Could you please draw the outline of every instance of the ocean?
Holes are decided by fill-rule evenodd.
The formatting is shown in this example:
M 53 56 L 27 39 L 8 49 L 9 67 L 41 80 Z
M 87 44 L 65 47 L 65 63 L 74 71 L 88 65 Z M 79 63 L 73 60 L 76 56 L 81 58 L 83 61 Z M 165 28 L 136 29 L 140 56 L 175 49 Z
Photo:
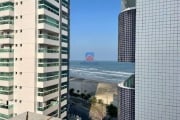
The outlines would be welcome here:
M 121 63 L 113 61 L 98 61 L 94 62 L 76 61 L 71 61 L 70 64 L 70 77 L 73 77 L 86 79 L 98 81 L 103 82 L 115 83 L 119 83 L 124 80 L 126 79 L 134 73 L 135 66 L 134 63 Z

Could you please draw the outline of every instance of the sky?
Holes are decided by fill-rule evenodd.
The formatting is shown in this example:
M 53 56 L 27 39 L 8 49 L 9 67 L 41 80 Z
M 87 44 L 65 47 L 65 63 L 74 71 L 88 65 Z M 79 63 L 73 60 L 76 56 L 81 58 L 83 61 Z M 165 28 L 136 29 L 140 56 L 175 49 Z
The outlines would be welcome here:
M 71 7 L 70 34 L 71 37 L 70 42 L 70 59 L 73 60 L 85 60 L 85 56 L 86 52 L 94 52 L 95 56 L 95 60 L 112 61 L 117 61 L 118 52 L 117 54 L 118 46 L 118 16 L 120 12 L 120 0 L 71 0 Z

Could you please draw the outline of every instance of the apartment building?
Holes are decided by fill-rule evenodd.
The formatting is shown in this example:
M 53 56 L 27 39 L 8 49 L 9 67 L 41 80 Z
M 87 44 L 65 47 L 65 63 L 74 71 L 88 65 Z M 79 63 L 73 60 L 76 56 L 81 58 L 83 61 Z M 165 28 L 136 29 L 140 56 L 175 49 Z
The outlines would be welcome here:
M 33 112 L 44 115 L 58 117 L 66 120 L 67 112 L 68 85 L 69 67 L 69 17 L 70 11 L 69 6 L 70 0 L 1 0 L 0 3 L 0 120 L 5 120 L 18 115 L 27 111 Z

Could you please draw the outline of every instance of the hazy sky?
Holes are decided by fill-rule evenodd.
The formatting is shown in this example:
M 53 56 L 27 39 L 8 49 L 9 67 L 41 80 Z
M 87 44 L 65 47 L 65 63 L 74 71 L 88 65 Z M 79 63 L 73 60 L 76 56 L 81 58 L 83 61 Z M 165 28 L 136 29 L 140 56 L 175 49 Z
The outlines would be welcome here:
M 120 0 L 71 0 L 71 60 L 84 60 L 85 58 L 85 53 L 88 52 L 94 52 L 96 61 L 97 60 L 112 60 L 116 61 L 117 59 L 118 39 L 117 41 L 118 31 L 118 15 L 120 11 Z

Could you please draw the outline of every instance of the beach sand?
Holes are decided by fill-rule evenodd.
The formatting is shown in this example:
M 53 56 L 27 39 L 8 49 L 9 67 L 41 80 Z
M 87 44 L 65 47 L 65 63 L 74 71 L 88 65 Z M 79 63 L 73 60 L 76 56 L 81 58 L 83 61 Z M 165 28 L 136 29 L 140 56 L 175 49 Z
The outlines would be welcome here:
M 90 93 L 92 95 L 96 96 L 97 99 L 99 99 L 103 100 L 103 103 L 106 104 L 112 104 L 116 106 L 117 106 L 117 84 L 113 83 L 103 82 L 95 80 L 90 80 L 79 78 L 71 78 L 70 81 L 70 89 L 73 88 L 77 94 L 77 91 L 81 91 L 78 93 Z

